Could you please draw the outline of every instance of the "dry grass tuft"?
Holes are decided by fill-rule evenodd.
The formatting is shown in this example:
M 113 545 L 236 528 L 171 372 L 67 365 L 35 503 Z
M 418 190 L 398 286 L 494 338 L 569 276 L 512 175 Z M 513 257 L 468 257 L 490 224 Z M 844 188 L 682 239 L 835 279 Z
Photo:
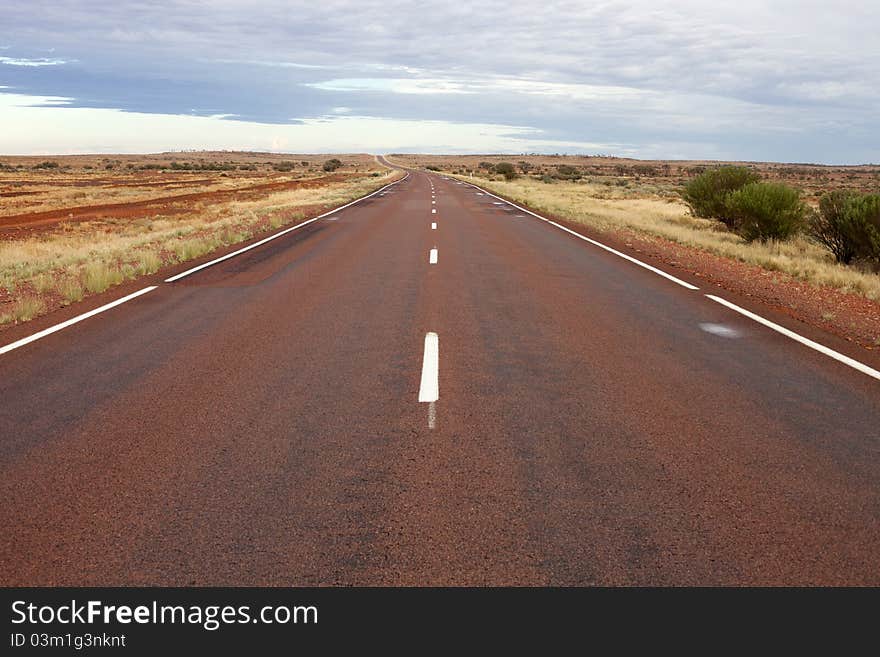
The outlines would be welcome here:
M 27 321 L 46 312 L 46 304 L 41 298 L 33 296 L 25 296 L 18 299 L 12 306 L 10 310 L 0 315 L 0 324 L 5 323 Z

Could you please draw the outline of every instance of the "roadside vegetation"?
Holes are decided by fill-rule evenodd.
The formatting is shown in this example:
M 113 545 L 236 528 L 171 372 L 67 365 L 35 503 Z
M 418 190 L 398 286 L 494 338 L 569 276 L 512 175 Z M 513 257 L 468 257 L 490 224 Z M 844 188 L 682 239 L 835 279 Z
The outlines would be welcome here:
M 601 230 L 650 235 L 770 270 L 782 272 L 806 282 L 824 285 L 880 302 L 880 195 L 838 190 L 813 199 L 818 202 L 815 208 L 798 188 L 779 181 L 768 181 L 758 172 L 747 167 L 703 167 L 689 173 L 686 184 L 658 182 L 654 176 L 662 173 L 661 167 L 629 168 L 634 175 L 601 178 L 573 165 L 519 167 L 513 179 L 496 169 L 499 163 L 480 161 L 475 168 L 454 168 L 450 173 L 473 180 L 499 194 L 538 210 Z
M 157 272 L 164 267 L 203 256 L 216 249 L 247 240 L 267 231 L 300 221 L 327 208 L 341 205 L 386 184 L 399 175 L 395 172 L 365 168 L 362 172 L 348 174 L 331 182 L 267 194 L 261 198 L 219 202 L 197 201 L 189 205 L 186 212 L 133 218 L 115 218 L 59 224 L 56 228 L 19 237 L 0 233 L 0 325 L 24 321 L 106 290 L 125 281 Z

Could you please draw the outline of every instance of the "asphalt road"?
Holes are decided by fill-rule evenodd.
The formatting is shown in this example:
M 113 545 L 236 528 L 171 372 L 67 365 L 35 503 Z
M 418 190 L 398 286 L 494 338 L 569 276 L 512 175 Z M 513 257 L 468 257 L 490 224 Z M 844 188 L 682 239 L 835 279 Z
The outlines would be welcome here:
M 417 172 L 385 193 L 0 356 L 0 584 L 14 585 L 609 584 L 880 584 L 880 383 L 706 298 L 706 290 L 690 290 L 457 182 Z M 437 334 L 437 379 L 425 337 Z M 832 336 L 810 335 L 834 346 Z

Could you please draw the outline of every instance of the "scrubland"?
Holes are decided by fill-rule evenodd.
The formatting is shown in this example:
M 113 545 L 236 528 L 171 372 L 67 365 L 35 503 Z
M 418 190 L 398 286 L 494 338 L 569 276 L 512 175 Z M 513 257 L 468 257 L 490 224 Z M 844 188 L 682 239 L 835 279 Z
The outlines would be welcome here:
M 322 167 L 329 156 L 268 156 L 264 154 L 217 154 L 196 159 L 179 153 L 165 162 L 156 162 L 157 156 L 108 158 L 114 168 L 97 168 L 102 160 L 69 157 L 21 163 L 26 158 L 1 158 L 0 193 L 27 191 L 27 195 L 0 196 L 0 325 L 25 321 L 121 283 L 206 254 L 305 218 L 363 195 L 398 176 L 366 156 L 339 156 L 342 166 Z M 65 165 L 35 169 L 43 161 L 60 161 Z M 24 206 L 20 198 L 31 198 Z

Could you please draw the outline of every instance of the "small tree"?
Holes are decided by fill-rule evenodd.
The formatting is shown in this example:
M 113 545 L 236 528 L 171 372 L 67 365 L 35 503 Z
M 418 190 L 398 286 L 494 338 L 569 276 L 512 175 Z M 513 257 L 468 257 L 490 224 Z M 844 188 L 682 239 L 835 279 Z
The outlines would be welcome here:
M 760 174 L 746 167 L 736 166 L 725 166 L 703 172 L 687 184 L 682 195 L 695 217 L 718 219 L 733 229 L 736 228 L 734 219 L 728 210 L 727 203 L 727 196 L 751 183 L 756 183 L 760 181 Z
M 344 165 L 340 160 L 336 158 L 331 159 L 327 160 L 323 163 L 323 170 L 326 172 L 330 172 L 334 171 Z
M 494 167 L 495 172 L 504 176 L 504 178 L 508 181 L 515 179 L 517 176 L 516 170 L 513 164 L 509 162 L 498 162 Z
M 820 200 L 819 209 L 811 214 L 809 224 L 809 232 L 818 241 L 831 251 L 838 263 L 849 264 L 855 256 L 858 250 L 854 234 L 846 213 L 847 206 L 855 195 L 851 192 L 841 190 L 837 190 L 824 195 Z
M 844 215 L 850 237 L 855 247 L 855 257 L 880 264 L 880 194 L 870 194 L 852 197 L 845 206 Z
M 807 207 L 801 200 L 797 190 L 782 184 L 753 182 L 728 195 L 725 202 L 727 210 L 737 226 L 737 231 L 747 242 L 789 239 L 803 227 Z

